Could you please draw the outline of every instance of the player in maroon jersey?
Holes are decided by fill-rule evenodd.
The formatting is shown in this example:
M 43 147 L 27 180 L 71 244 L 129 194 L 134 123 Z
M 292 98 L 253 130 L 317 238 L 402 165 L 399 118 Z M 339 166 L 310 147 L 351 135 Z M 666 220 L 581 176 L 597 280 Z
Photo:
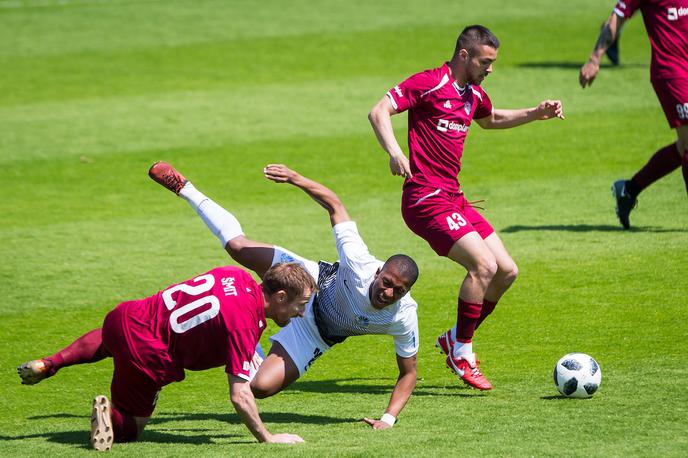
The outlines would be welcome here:
M 499 41 L 487 28 L 478 25 L 465 28 L 459 36 L 452 59 L 440 67 L 415 74 L 391 89 L 371 110 L 369 118 L 379 142 L 390 157 L 389 163 L 392 174 L 403 176 L 402 215 L 409 228 L 427 241 L 440 256 L 446 256 L 463 266 L 468 271 L 459 291 L 457 325 L 437 338 L 437 345 L 447 354 L 446 365 L 470 385 L 483 390 L 492 389 L 491 383 L 481 374 L 472 346 L 473 332 L 494 309 L 497 302 L 516 279 L 517 267 L 492 227 L 469 203 L 459 186 L 457 176 L 460 170 L 464 141 L 473 119 L 484 129 L 509 128 L 533 121 L 564 117 L 560 100 L 547 100 L 532 108 L 515 110 L 493 109 L 491 101 L 480 85 L 484 78 L 492 72 L 492 66 L 497 57 Z M 390 116 L 408 110 L 408 134 L 409 160 L 405 156 L 394 135 Z
M 97 450 L 109 450 L 113 441 L 124 442 L 136 440 L 153 412 L 160 389 L 170 383 L 183 380 L 187 369 L 195 371 L 224 366 L 230 386 L 230 399 L 241 419 L 260 442 L 302 443 L 300 436 L 289 434 L 271 434 L 261 421 L 249 383 L 249 376 L 255 348 L 266 325 L 265 318 L 270 318 L 280 326 L 286 326 L 292 317 L 303 315 L 305 305 L 317 287 L 310 274 L 299 263 L 282 263 L 271 267 L 264 276 L 262 284 L 257 284 L 247 272 L 237 267 L 219 267 L 189 280 L 169 287 L 145 299 L 121 303 L 106 315 L 102 327 L 88 332 L 64 349 L 51 356 L 21 364 L 17 369 L 23 384 L 34 384 L 54 375 L 59 369 L 76 364 L 89 363 L 112 357 L 114 361 L 114 371 L 111 386 L 111 403 L 105 395 L 94 398 L 91 422 L 91 445 Z
M 678 168 L 682 166 L 684 180 L 688 192 L 688 0 L 618 0 L 616 5 L 601 31 L 590 57 L 580 70 L 579 81 L 583 88 L 592 84 L 598 73 L 600 57 L 616 39 L 622 24 L 640 9 L 651 44 L 652 52 L 650 71 L 650 79 L 664 112 L 670 127 L 676 130 L 677 140 L 659 149 L 641 169 L 630 180 L 616 180 L 612 186 L 612 192 L 616 202 L 616 214 L 625 230 L 630 228 L 629 214 L 636 205 L 638 194 L 656 181 Z

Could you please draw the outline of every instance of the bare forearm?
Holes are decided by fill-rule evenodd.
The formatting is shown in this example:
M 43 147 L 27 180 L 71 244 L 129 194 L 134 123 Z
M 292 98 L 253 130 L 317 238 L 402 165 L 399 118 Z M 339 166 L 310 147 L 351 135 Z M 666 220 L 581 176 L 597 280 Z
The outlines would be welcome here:
M 235 409 L 241 418 L 243 422 L 259 442 L 265 442 L 269 440 L 270 434 L 264 425 L 259 415 L 255 400 L 250 390 L 238 389 L 231 389 L 231 401 Z
M 532 108 L 518 109 L 513 110 L 503 109 L 496 109 L 494 110 L 491 122 L 485 127 L 495 129 L 500 129 L 511 128 L 531 122 L 537 119 L 536 115 L 537 111 L 536 107 Z
M 387 413 L 395 417 L 402 411 L 410 397 L 416 385 L 416 379 L 417 377 L 416 372 L 410 372 L 399 376 L 385 413 Z
M 603 26 L 601 30 L 593 50 L 590 56 L 589 60 L 599 63 L 600 59 L 617 38 L 620 22 L 619 17 L 613 12 Z
M 327 210 L 331 218 L 332 225 L 336 224 L 349 217 L 346 210 L 338 196 L 330 189 L 323 185 L 299 174 L 295 172 L 295 175 L 290 179 L 289 183 L 301 189 L 320 205 Z
M 369 114 L 368 118 L 379 143 L 385 152 L 391 157 L 404 154 L 394 134 L 391 117 L 388 113 L 376 107 Z

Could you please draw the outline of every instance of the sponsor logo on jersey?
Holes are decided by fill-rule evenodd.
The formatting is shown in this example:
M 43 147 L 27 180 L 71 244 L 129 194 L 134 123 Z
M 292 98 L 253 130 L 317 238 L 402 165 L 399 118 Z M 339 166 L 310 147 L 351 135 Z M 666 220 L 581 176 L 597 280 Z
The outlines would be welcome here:
M 468 132 L 468 126 L 464 124 L 446 120 L 440 119 L 436 127 L 438 131 L 445 132 L 449 130 L 453 130 L 459 132 Z
M 244 371 L 249 371 L 250 369 L 250 363 L 248 361 L 244 361 L 242 366 Z
M 450 100 L 448 100 L 443 104 L 444 108 L 449 109 L 453 108 L 452 107 Z
M 681 8 L 673 7 L 668 7 L 667 10 L 667 16 L 668 20 L 673 21 L 678 20 L 679 18 L 684 16 L 688 16 L 688 8 L 686 7 L 679 7 Z
M 468 101 L 464 103 L 464 109 L 467 115 L 469 115 L 471 111 L 471 103 Z
M 403 94 L 401 89 L 397 84 L 393 89 L 395 92 L 399 97 L 403 97 Z

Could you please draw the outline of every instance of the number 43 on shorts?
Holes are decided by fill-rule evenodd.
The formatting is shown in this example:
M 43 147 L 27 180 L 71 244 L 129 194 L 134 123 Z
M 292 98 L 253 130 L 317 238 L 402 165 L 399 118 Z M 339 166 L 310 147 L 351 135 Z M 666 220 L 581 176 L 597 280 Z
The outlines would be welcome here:
M 462 227 L 468 224 L 461 214 L 456 212 L 446 217 L 447 225 L 450 230 L 458 230 Z

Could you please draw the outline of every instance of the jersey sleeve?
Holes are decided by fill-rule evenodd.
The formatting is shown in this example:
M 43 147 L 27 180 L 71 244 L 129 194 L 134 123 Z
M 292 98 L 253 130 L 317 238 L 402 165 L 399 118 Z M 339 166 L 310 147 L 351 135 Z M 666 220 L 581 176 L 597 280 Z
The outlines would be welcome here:
M 401 357 L 406 358 L 416 355 L 419 349 L 419 343 L 418 322 L 416 310 L 414 307 L 413 312 L 406 315 L 402 321 L 401 319 L 399 328 L 393 332 L 393 336 L 396 354 Z
M 390 89 L 386 94 L 389 98 L 395 110 L 399 113 L 407 110 L 417 105 L 420 100 L 422 95 L 433 88 L 437 83 L 431 72 L 432 71 L 425 71 L 411 76 L 402 82 Z
M 491 115 L 493 111 L 493 106 L 489 97 L 482 89 L 478 90 L 472 88 L 475 95 L 478 103 L 476 109 L 474 113 L 474 119 L 481 119 Z
M 619 16 L 625 19 L 630 19 L 640 6 L 642 0 L 618 0 L 614 8 L 613 12 Z
M 227 351 L 225 372 L 231 375 L 242 378 L 249 381 L 250 366 L 257 343 L 257 339 L 253 332 L 245 329 L 230 331 L 227 336 Z
M 340 263 L 357 272 L 356 267 L 375 260 L 370 254 L 366 245 L 358 233 L 357 226 L 354 221 L 347 221 L 334 225 L 333 230 Z

